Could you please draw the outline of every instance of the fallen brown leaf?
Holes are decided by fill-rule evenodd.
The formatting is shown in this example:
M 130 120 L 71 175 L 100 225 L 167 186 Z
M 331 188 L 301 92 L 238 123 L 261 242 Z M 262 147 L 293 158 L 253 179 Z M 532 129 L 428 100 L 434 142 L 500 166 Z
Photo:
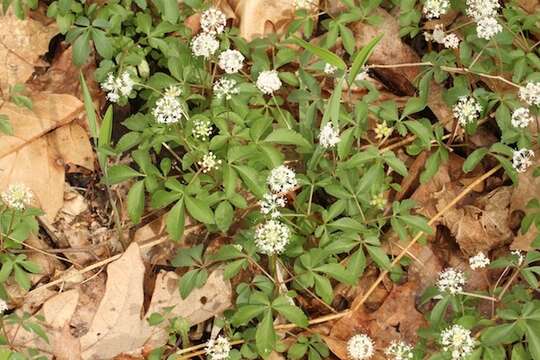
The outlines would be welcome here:
M 0 16 L 0 59 L 5 59 L 0 62 L 0 93 L 7 97 L 10 86 L 19 83 L 25 83 L 33 73 L 36 66 L 44 66 L 47 64 L 39 58 L 48 51 L 49 43 L 52 37 L 58 33 L 57 27 L 54 23 L 48 26 L 43 25 L 37 21 L 31 19 L 19 20 L 10 12 Z

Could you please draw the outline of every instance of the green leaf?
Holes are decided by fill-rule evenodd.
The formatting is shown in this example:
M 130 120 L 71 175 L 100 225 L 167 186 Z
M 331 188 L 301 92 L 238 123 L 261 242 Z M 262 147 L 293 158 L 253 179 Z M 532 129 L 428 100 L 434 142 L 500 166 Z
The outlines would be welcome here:
M 207 224 L 214 224 L 214 215 L 212 211 L 209 206 L 205 202 L 190 196 L 185 196 L 184 200 L 185 202 L 186 208 L 191 216 L 202 223 Z
M 2 133 L 11 136 L 13 135 L 13 128 L 10 121 L 8 116 L 4 114 L 0 114 L 0 133 Z
M 19 286 L 25 290 L 29 290 L 31 286 L 31 283 L 26 272 L 18 265 L 14 263 L 14 274 L 15 280 L 19 285 Z
M 432 234 L 433 230 L 424 217 L 416 215 L 400 215 L 399 218 L 408 225 L 416 230 L 421 231 L 427 234 Z
M 235 165 L 234 167 L 239 174 L 243 181 L 247 186 L 250 191 L 258 198 L 262 198 L 265 192 L 264 187 L 256 180 L 259 176 L 259 172 L 250 167 L 241 165 Z
M 382 248 L 378 246 L 368 245 L 366 245 L 366 248 L 370 256 L 377 265 L 381 268 L 385 270 L 390 270 L 391 266 L 391 263 L 388 257 L 388 256 Z
M 179 289 L 182 299 L 185 299 L 198 284 L 199 282 L 199 278 L 204 270 L 198 269 L 194 269 L 189 271 L 182 276 L 179 281 Z
M 403 122 L 411 132 L 417 136 L 420 140 L 425 148 L 429 149 L 431 145 L 431 141 L 433 138 L 432 130 L 423 125 L 421 122 L 414 120 L 410 121 L 405 121 Z
M 126 165 L 122 164 L 112 166 L 108 171 L 107 176 L 107 184 L 111 185 L 120 183 L 134 177 L 143 176 L 144 175 L 130 167 Z
M 273 350 L 276 344 L 276 334 L 273 325 L 273 321 L 272 312 L 269 308 L 265 313 L 262 321 L 258 324 L 255 336 L 256 346 L 258 351 L 260 355 L 264 358 L 268 357 Z
M 82 89 L 84 101 L 85 111 L 87 116 L 89 131 L 90 129 L 90 134 L 94 139 L 98 139 L 97 122 L 95 108 L 88 88 L 82 71 L 80 73 L 80 81 Z
M 134 184 L 131 188 L 128 193 L 127 200 L 127 208 L 128 214 L 131 220 L 135 224 L 139 223 L 144 210 L 145 198 L 145 193 L 144 180 L 140 180 Z
M 429 316 L 429 320 L 430 322 L 433 326 L 437 326 L 442 320 L 446 312 L 446 310 L 450 302 L 450 298 L 449 296 L 445 296 L 435 305 L 431 312 Z
M 92 31 L 92 38 L 94 42 L 97 51 L 103 58 L 108 59 L 112 58 L 113 54 L 113 46 L 110 38 L 108 38 L 104 31 L 93 28 Z
M 514 184 L 518 184 L 518 179 L 517 172 L 514 168 L 511 161 L 504 157 L 499 155 L 494 155 L 500 163 L 504 169 L 506 174 L 507 174 Z
M 484 157 L 488 152 L 488 148 L 478 148 L 470 154 L 464 162 L 463 165 L 463 170 L 466 174 L 467 173 L 473 170 Z
M 234 210 L 231 204 L 227 201 L 222 201 L 217 207 L 215 213 L 215 220 L 218 227 L 222 232 L 226 232 L 229 228 L 233 221 Z
M 295 40 L 298 44 L 307 50 L 311 52 L 326 62 L 342 70 L 346 70 L 347 66 L 346 64 L 340 57 L 328 50 L 311 44 L 297 37 L 296 36 Z
M 249 321 L 263 313 L 267 308 L 267 306 L 258 304 L 254 305 L 253 303 L 248 305 L 243 305 L 238 307 L 238 309 L 232 317 L 230 322 L 235 326 L 239 326 L 247 324 Z
M 512 335 L 514 331 L 515 322 L 510 324 L 506 324 L 490 327 L 484 330 L 481 337 L 482 342 L 490 346 L 512 342 L 514 340 Z
M 404 108 L 401 118 L 402 119 L 406 118 L 407 116 L 418 112 L 423 110 L 426 106 L 426 102 L 423 98 L 419 97 L 412 97 L 410 98 L 409 98 Z
M 2 266 L 0 272 L 0 283 L 2 283 L 6 281 L 13 270 L 13 262 L 8 258 L 6 259 L 2 259 Z
M 331 284 L 328 278 L 324 276 L 317 274 L 313 274 L 315 285 L 315 290 L 316 294 L 320 296 L 325 303 L 329 304 L 332 302 L 333 298 L 333 289 Z
M 278 128 L 268 135 L 265 140 L 267 142 L 290 145 L 294 145 L 305 148 L 310 148 L 311 144 L 301 135 L 293 130 L 284 128 Z
M 184 203 L 182 198 L 174 205 L 168 213 L 166 219 L 166 227 L 171 239 L 175 241 L 179 241 L 183 236 L 185 222 L 185 218 Z
M 353 62 L 350 69 L 348 82 L 352 84 L 359 72 L 366 63 L 369 57 L 372 53 L 375 47 L 382 38 L 384 34 L 380 34 L 380 35 L 371 40 L 368 44 L 358 51 L 354 58 Z
M 329 264 L 325 264 L 314 268 L 315 271 L 322 272 L 343 283 L 349 284 L 353 284 L 355 279 L 351 275 L 342 265 L 335 263 L 331 263 Z
M 150 326 L 154 326 L 159 324 L 163 322 L 165 319 L 162 314 L 156 313 L 152 313 L 147 319 L 148 322 Z
M 272 302 L 272 307 L 289 321 L 301 327 L 308 327 L 308 318 L 300 308 L 290 303 L 288 298 L 284 296 L 280 296 Z
M 164 9 L 162 14 L 163 18 L 173 24 L 177 22 L 180 15 L 179 9 L 179 5 L 177 0 L 163 0 Z
M 528 348 L 534 360 L 540 360 L 540 322 L 536 321 L 526 321 L 526 335 L 528 343 Z
M 104 148 L 111 145 L 111 141 L 113 122 L 113 108 L 111 104 L 108 108 L 104 116 L 99 130 L 98 143 L 99 148 Z
M 394 153 L 390 151 L 385 151 L 387 152 L 384 152 L 382 158 L 383 156 L 384 161 L 394 170 L 402 176 L 407 176 L 408 172 L 407 168 L 403 161 L 396 157 Z
M 224 269 L 223 274 L 224 279 L 230 279 L 238 274 L 239 271 L 247 264 L 247 260 L 245 259 L 238 259 L 226 265 Z
M 46 333 L 42 327 L 38 324 L 33 322 L 26 322 L 22 325 L 26 330 L 34 333 L 39 337 L 43 339 L 46 343 L 49 343 L 49 341 Z
M 73 51 L 72 55 L 74 64 L 78 66 L 83 65 L 86 61 L 91 51 L 89 42 L 90 40 L 90 31 L 83 31 L 82 35 L 79 36 L 75 41 L 73 45 Z

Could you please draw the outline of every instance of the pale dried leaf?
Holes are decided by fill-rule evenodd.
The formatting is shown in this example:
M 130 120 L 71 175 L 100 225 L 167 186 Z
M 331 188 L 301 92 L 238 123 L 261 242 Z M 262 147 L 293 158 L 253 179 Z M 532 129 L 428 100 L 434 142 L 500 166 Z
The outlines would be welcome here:
M 58 31 L 56 25 L 52 24 L 48 26 L 44 26 L 39 22 L 29 18 L 22 20 L 17 19 L 11 12 L 7 14 L 0 16 L 0 60 L 0 81 L 0 93 L 7 97 L 9 87 L 15 84 L 26 82 L 33 73 L 36 66 L 42 66 L 46 64 L 39 58 L 48 51 L 49 43 L 51 39 Z

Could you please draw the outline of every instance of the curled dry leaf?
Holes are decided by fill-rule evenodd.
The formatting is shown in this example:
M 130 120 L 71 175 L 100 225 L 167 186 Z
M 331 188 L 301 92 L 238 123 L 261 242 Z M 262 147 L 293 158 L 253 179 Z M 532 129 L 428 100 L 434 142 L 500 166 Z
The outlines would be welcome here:
M 39 22 L 32 19 L 18 20 L 10 11 L 7 14 L 0 16 L 0 60 L 0 92 L 5 98 L 8 95 L 10 86 L 19 83 L 25 83 L 33 73 L 35 67 L 47 65 L 39 58 L 48 51 L 49 43 L 52 37 L 58 33 L 56 25 L 52 24 L 48 26 L 44 26 Z

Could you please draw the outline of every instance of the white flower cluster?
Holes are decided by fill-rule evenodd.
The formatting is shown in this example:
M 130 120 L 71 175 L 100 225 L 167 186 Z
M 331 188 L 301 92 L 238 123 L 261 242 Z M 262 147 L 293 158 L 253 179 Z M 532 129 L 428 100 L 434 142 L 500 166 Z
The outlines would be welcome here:
M 219 67 L 223 70 L 228 74 L 233 74 L 238 72 L 243 67 L 243 63 L 245 58 L 240 51 L 228 49 L 222 52 L 219 57 Z
M 207 342 L 205 350 L 208 360 L 225 360 L 229 358 L 229 354 L 231 350 L 231 345 L 229 341 L 226 337 L 220 335 L 215 339 L 211 339 Z
M 9 309 L 8 304 L 2 299 L 0 299 L 0 315 L 2 314 Z
M 413 350 L 412 346 L 402 341 L 393 341 L 385 351 L 385 353 L 389 358 L 391 360 L 408 360 L 414 358 Z
M 347 345 L 347 352 L 350 358 L 354 360 L 360 360 L 367 359 L 371 358 L 374 354 L 374 344 L 372 339 L 368 336 L 364 334 L 358 334 L 353 336 L 348 340 Z
M 512 115 L 511 122 L 512 126 L 516 127 L 517 128 L 526 128 L 533 120 L 532 115 L 531 117 L 529 109 L 522 107 L 515 109 Z
M 172 96 L 165 95 L 157 100 L 154 108 L 152 111 L 154 117 L 157 122 L 161 124 L 172 124 L 177 123 L 180 121 L 184 114 L 182 107 L 178 99 Z
M 432 33 L 425 32 L 424 35 L 426 41 L 432 41 L 441 44 L 445 47 L 455 49 L 459 46 L 460 39 L 454 33 L 446 34 L 441 24 L 437 24 Z
M 527 103 L 529 105 L 540 106 L 540 82 L 528 82 L 525 86 L 520 88 L 519 95 L 520 99 Z
M 340 141 L 339 130 L 334 128 L 332 123 L 328 122 L 320 131 L 319 138 L 319 142 L 322 147 L 326 149 L 331 148 L 338 144 Z
M 514 150 L 512 158 L 512 165 L 516 171 L 521 173 L 526 172 L 529 167 L 533 164 L 532 159 L 534 158 L 535 154 L 533 150 L 523 148 L 519 150 Z
M 328 75 L 333 75 L 337 72 L 338 68 L 335 66 L 329 63 L 325 63 L 324 69 L 324 73 L 326 73 Z
M 195 120 L 193 126 L 192 133 L 195 138 L 200 139 L 204 141 L 208 140 L 212 132 L 212 125 L 210 121 L 199 120 Z
M 428 19 L 438 18 L 443 15 L 447 12 L 450 6 L 450 2 L 447 0 L 425 0 L 423 10 L 423 12 Z
M 469 258 L 469 264 L 472 270 L 476 270 L 479 269 L 484 268 L 490 264 L 490 260 L 483 252 L 479 252 L 478 254 L 474 256 Z
M 292 190 L 296 187 L 297 183 L 296 176 L 295 172 L 291 169 L 284 165 L 282 165 L 272 169 L 267 179 L 267 183 L 273 193 L 284 193 L 288 192 Z
M 291 234 L 289 229 L 287 226 L 276 220 L 270 220 L 265 223 L 257 227 L 255 234 L 255 243 L 260 252 L 268 255 L 279 254 L 283 252 L 290 239 Z
M 222 160 L 218 160 L 216 155 L 213 152 L 209 151 L 208 153 L 203 156 L 202 160 L 198 162 L 199 166 L 201 166 L 202 172 L 205 173 L 209 172 L 215 169 L 218 169 L 220 164 L 222 163 Z
M 31 204 L 34 198 L 33 194 L 30 188 L 22 184 L 11 184 L 1 195 L 2 202 L 8 207 L 15 210 L 24 210 L 27 206 Z
M 497 12 L 500 7 L 499 0 L 467 0 L 466 4 L 467 6 L 466 12 L 468 16 L 472 17 L 477 24 L 476 30 L 478 37 L 488 40 L 503 30 L 502 26 L 498 22 L 496 18 Z
M 107 99 L 111 102 L 115 103 L 119 101 L 121 97 L 125 97 L 129 96 L 133 89 L 134 83 L 130 75 L 126 70 L 122 74 L 116 77 L 113 73 L 108 73 L 107 78 L 105 82 L 101 84 L 101 88 L 107 92 Z
M 482 110 L 482 108 L 475 98 L 468 96 L 460 96 L 457 103 L 453 106 L 453 114 L 454 116 L 462 127 L 477 120 Z
M 208 60 L 216 51 L 219 47 L 219 41 L 215 37 L 215 36 L 209 33 L 201 33 L 194 37 L 191 42 L 191 47 L 192 51 L 195 56 L 201 56 Z
M 380 193 L 373 196 L 370 202 L 370 205 L 375 207 L 381 210 L 384 210 L 385 206 L 386 206 L 387 200 L 383 192 Z
M 257 88 L 263 93 L 268 95 L 272 95 L 273 93 L 281 88 L 282 84 L 281 80 L 279 78 L 277 70 L 270 70 L 268 71 L 262 71 L 259 75 L 257 79 L 256 84 Z
M 385 120 L 381 123 L 378 123 L 375 128 L 374 130 L 375 134 L 375 138 L 379 140 L 388 137 L 392 132 L 392 128 L 388 127 Z
M 179 97 L 182 93 L 182 89 L 176 86 L 170 86 L 165 90 L 164 94 L 165 96 L 174 97 Z
M 462 271 L 452 268 L 448 268 L 439 274 L 439 278 L 437 282 L 437 286 L 441 293 L 442 292 L 449 293 L 453 295 L 462 292 L 466 281 L 465 275 Z
M 223 33 L 225 29 L 226 23 L 226 16 L 223 12 L 218 9 L 214 7 L 210 7 L 210 8 L 203 12 L 200 21 L 201 27 L 205 33 L 215 35 Z
M 239 91 L 237 87 L 237 82 L 233 79 L 221 78 L 215 82 L 213 88 L 213 92 L 217 99 L 222 100 L 220 99 L 230 100 L 234 94 L 238 94 Z
M 464 359 L 474 351 L 475 341 L 471 334 L 470 330 L 467 329 L 460 325 L 454 325 L 446 329 L 441 332 L 441 342 L 444 351 L 450 353 L 452 360 L 459 360 Z
M 488 40 L 490 39 L 503 30 L 503 27 L 498 22 L 496 18 L 492 17 L 485 17 L 487 18 L 480 19 L 477 23 L 477 29 L 476 27 L 478 37 Z
M 261 214 L 269 215 L 273 218 L 277 218 L 281 215 L 280 208 L 285 207 L 287 202 L 285 197 L 279 194 L 266 193 L 263 197 L 263 199 L 259 201 L 259 205 L 261 209 Z
M 356 82 L 366 80 L 369 78 L 369 74 L 368 69 L 365 65 L 361 69 L 361 70 L 355 77 L 354 81 Z

